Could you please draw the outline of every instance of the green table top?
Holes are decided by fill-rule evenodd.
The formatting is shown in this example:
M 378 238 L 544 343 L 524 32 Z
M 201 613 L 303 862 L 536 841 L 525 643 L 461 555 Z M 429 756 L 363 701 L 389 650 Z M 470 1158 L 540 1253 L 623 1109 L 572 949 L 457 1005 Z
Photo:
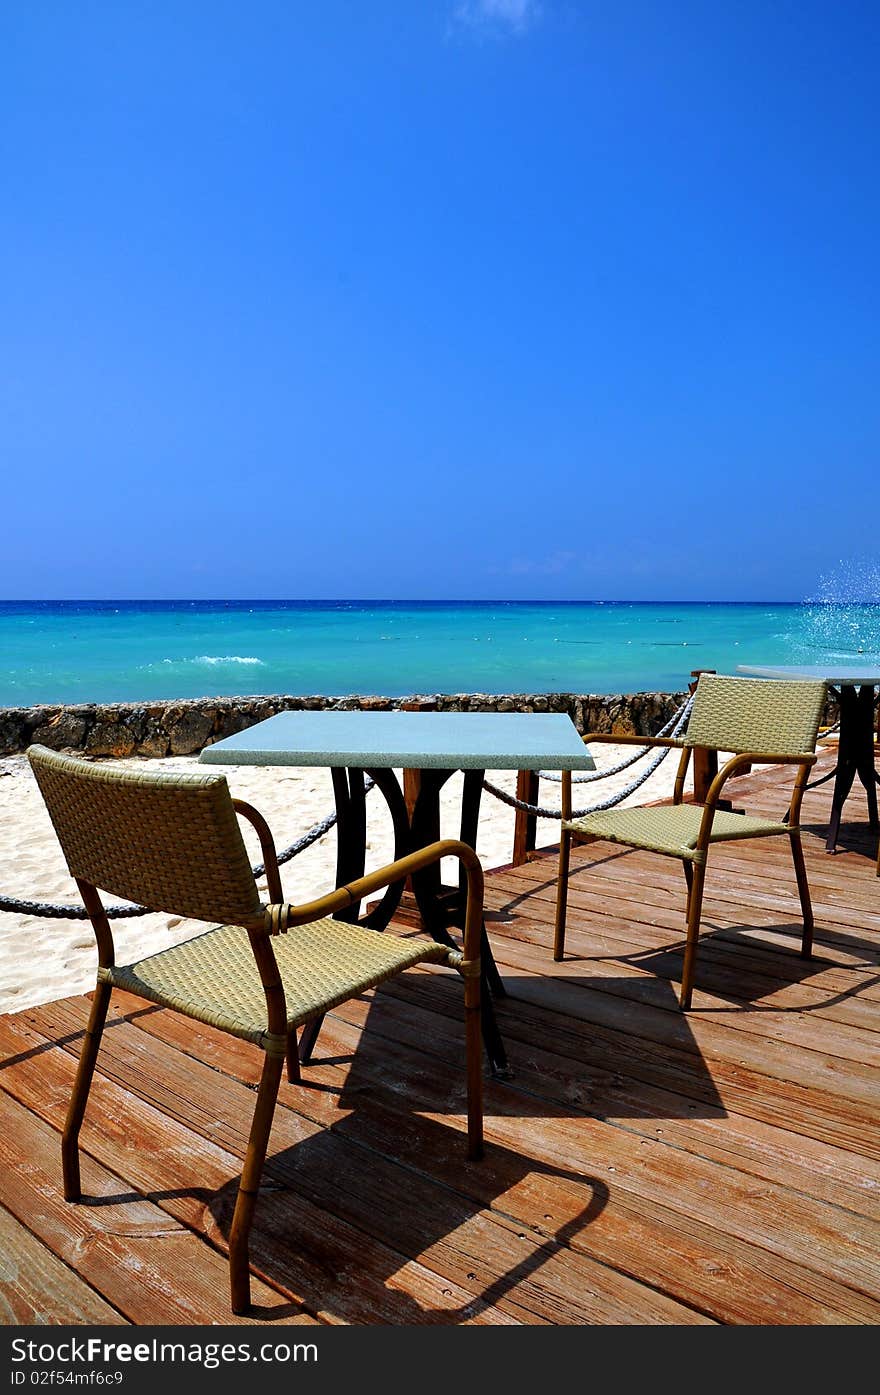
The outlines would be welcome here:
M 204 764 L 275 765 L 374 768 L 528 770 L 593 770 L 596 766 L 570 718 L 563 714 L 384 712 L 324 712 L 298 711 L 280 713 L 203 749 L 199 759 Z
M 764 678 L 787 679 L 805 679 L 823 681 L 828 683 L 847 686 L 880 684 L 880 665 L 873 666 L 793 665 L 761 666 L 738 665 L 738 672 Z

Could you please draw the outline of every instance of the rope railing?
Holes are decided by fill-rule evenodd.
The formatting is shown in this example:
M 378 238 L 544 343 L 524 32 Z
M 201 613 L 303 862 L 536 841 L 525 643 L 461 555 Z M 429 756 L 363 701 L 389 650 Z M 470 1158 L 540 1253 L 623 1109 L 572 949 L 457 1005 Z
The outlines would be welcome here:
M 42 902 L 0 894 L 0 913 L 4 912 L 52 919 L 88 919 L 88 914 L 83 906 L 69 903 Z M 337 824 L 337 813 L 332 811 L 278 855 L 278 865 L 283 865 L 315 843 Z M 607 800 L 581 811 L 573 812 L 572 817 L 580 817 L 589 812 L 597 812 L 620 802 L 641 786 L 660 765 L 670 748 L 662 748 L 636 779 Z M 503 803 L 537 817 L 561 819 L 561 812 L 529 804 L 508 794 L 484 778 L 483 788 Z M 572 776 L 573 780 L 587 782 L 607 778 L 628 768 L 644 757 L 650 747 L 642 747 L 617 765 L 602 770 Z M 693 700 L 692 694 L 656 735 L 677 735 L 689 715 Z M 106 906 L 107 919 L 136 918 L 150 913 L 149 908 L 127 903 Z M 252 867 L 255 878 L 265 873 L 265 864 L 261 862 Z M 560 780 L 562 776 L 555 772 L 541 772 L 541 778 Z M 374 782 L 368 777 L 365 783 L 365 793 L 373 788 Z
M 59 919 L 85 919 L 89 916 L 84 907 L 71 904 L 32 901 L 0 894 L 0 912 L 5 912 Z M 621 803 L 642 786 L 659 767 L 673 748 L 663 747 L 658 750 L 638 776 L 606 799 L 583 809 L 572 811 L 570 818 L 581 818 L 591 813 L 603 811 Z M 283 865 L 315 843 L 336 825 L 338 817 L 335 811 L 328 814 L 278 855 L 278 864 Z M 562 811 L 531 804 L 508 793 L 484 778 L 483 788 L 502 803 L 535 818 L 562 820 Z M 590 783 L 609 778 L 631 767 L 644 758 L 651 747 L 646 745 L 616 764 L 597 771 L 572 774 L 572 783 Z M 679 708 L 657 733 L 658 737 L 677 737 L 684 727 L 690 714 L 694 699 L 692 692 Z M 131 918 L 149 914 L 149 908 L 123 903 L 106 907 L 106 913 L 109 919 Z M 559 783 L 563 777 L 560 772 L 538 771 L 539 778 Z M 265 863 L 257 863 L 252 869 L 254 876 L 259 878 L 265 871 Z M 365 794 L 374 787 L 374 782 L 368 777 L 365 782 Z M 827 735 L 839 726 L 839 720 L 821 734 Z
M 0 912 L 5 912 L 59 919 L 88 919 L 88 913 L 82 905 L 32 901 L 0 894 Z M 291 860 L 325 835 L 337 822 L 337 814 L 334 810 L 276 856 L 279 866 Z M 149 908 L 126 903 L 104 907 L 109 920 L 137 917 L 152 913 Z M 260 862 L 252 867 L 253 876 L 260 877 L 265 871 L 265 863 Z M 368 776 L 365 782 L 365 794 L 373 788 L 374 783 Z
M 580 818 L 594 812 L 599 812 L 617 805 L 639 788 L 653 774 L 673 748 L 664 746 L 652 758 L 642 772 L 626 786 L 603 801 L 586 808 L 572 812 L 569 818 Z M 561 810 L 533 805 L 508 794 L 484 778 L 483 786 L 490 794 L 509 806 L 536 817 L 561 820 L 563 816 Z M 685 702 L 672 720 L 673 726 L 668 723 L 661 735 L 669 734 L 673 738 L 678 736 L 688 719 L 693 702 L 693 694 Z M 597 773 L 600 777 L 610 775 L 633 764 L 634 760 L 629 760 L 616 767 Z M 642 747 L 637 758 L 641 759 L 649 748 Z
M 619 773 L 638 762 L 651 748 L 644 746 L 636 749 L 635 753 L 627 757 L 614 766 L 607 767 L 602 770 L 572 774 L 572 783 L 590 783 L 604 779 Z M 688 716 L 693 700 L 692 694 L 682 704 L 663 727 L 656 733 L 656 737 L 667 737 L 683 714 Z M 562 782 L 562 773 L 552 771 L 539 771 L 539 777 L 556 783 Z

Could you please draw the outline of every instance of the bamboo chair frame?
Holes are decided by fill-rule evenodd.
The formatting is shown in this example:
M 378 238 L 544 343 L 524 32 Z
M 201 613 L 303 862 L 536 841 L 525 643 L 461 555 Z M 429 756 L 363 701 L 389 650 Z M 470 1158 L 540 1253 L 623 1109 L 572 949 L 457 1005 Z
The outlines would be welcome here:
M 730 757 L 711 782 L 705 798 L 696 839 L 681 858 L 687 886 L 686 935 L 679 1003 L 682 1012 L 691 1008 L 705 880 L 710 844 L 742 837 L 743 833 L 712 834 L 726 781 L 756 765 L 787 765 L 796 767 L 797 771 L 786 820 L 751 837 L 788 834 L 803 922 L 800 957 L 811 959 L 814 921 L 801 839 L 800 810 L 809 772 L 818 759 L 815 753 L 765 750 L 740 750 Z M 562 821 L 559 850 L 553 956 L 557 963 L 564 958 L 568 884 L 572 844 L 602 841 L 602 831 L 582 832 L 572 825 L 572 781 L 570 772 L 563 772 L 561 793 Z M 672 807 L 684 805 L 684 787 L 693 750 L 722 751 L 730 748 L 679 738 L 589 733 L 583 738 L 586 745 L 597 743 L 681 749 L 673 790 Z M 722 682 L 744 683 L 754 680 L 726 679 L 708 675 L 700 677 L 700 685 Z M 816 684 L 816 726 L 825 685 Z M 635 848 L 643 845 L 616 835 L 612 840 Z M 644 845 L 659 855 L 680 856 L 677 852 Z M 598 824 L 601 814 L 594 816 Z
M 325 1004 L 290 1028 L 284 984 L 273 947 L 273 939 L 331 915 L 449 855 L 457 859 L 465 872 L 467 890 L 462 951 L 442 947 L 445 952 L 424 957 L 453 966 L 463 978 L 467 1103 L 467 1156 L 475 1160 L 482 1156 L 483 1136 L 480 1000 L 480 943 L 483 918 L 483 872 L 473 848 L 458 840 L 439 840 L 308 903 L 296 904 L 284 900 L 274 839 L 265 818 L 247 802 L 232 799 L 225 790 L 233 813 L 251 823 L 260 839 L 270 902 L 262 904 L 254 881 L 255 912 L 238 920 L 247 934 L 265 998 L 267 1029 L 263 1043 L 264 1061 L 229 1237 L 231 1304 L 234 1314 L 245 1314 L 250 1308 L 249 1237 L 284 1064 L 291 1083 L 301 1079 L 296 1028 L 327 1010 Z M 76 873 L 76 854 L 71 855 L 68 840 L 58 835 L 94 930 L 98 953 L 98 976 L 62 1137 L 62 1169 L 65 1200 L 81 1200 L 79 1138 L 112 992 L 115 950 L 111 928 L 97 885 Z M 44 766 L 50 766 L 55 779 L 67 769 L 72 779 L 82 778 L 90 768 L 86 763 L 32 745 L 28 753 L 38 781 Z M 143 782 L 204 783 L 206 777 L 170 777 L 157 774 L 138 777 Z M 225 776 L 210 776 L 208 782 L 226 787 Z M 174 911 L 172 904 L 151 905 L 153 910 Z M 41 781 L 41 788 L 55 823 L 55 813 Z M 113 894 L 127 894 L 116 883 Z M 348 996 L 364 991 L 356 986 Z

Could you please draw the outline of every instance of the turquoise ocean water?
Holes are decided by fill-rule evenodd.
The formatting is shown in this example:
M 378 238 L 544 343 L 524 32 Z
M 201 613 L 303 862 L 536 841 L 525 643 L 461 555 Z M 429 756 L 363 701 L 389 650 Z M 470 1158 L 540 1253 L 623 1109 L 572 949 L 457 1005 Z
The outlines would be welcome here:
M 693 668 L 706 667 L 732 673 L 740 663 L 873 661 L 880 658 L 880 604 L 609 603 L 276 601 L 58 602 L 0 602 L 0 705 L 66 702 L 132 701 L 233 694 L 399 694 L 445 692 L 617 692 L 683 689 Z

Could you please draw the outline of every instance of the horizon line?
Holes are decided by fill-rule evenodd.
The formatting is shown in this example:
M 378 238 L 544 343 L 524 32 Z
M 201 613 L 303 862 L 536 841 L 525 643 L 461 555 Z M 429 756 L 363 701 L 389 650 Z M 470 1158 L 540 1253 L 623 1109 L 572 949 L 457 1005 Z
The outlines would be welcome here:
M 827 600 L 819 597 L 787 598 L 724 599 L 719 597 L 702 599 L 670 597 L 642 599 L 626 597 L 602 598 L 480 597 L 440 597 L 434 598 L 355 596 L 315 597 L 299 596 L 170 596 L 166 597 L 128 596 L 33 597 L 0 597 L 0 605 L 155 604 L 159 605 L 215 603 L 220 604 L 246 604 L 251 603 L 297 605 L 311 604 L 456 605 L 769 605 L 877 605 L 876 600 Z

